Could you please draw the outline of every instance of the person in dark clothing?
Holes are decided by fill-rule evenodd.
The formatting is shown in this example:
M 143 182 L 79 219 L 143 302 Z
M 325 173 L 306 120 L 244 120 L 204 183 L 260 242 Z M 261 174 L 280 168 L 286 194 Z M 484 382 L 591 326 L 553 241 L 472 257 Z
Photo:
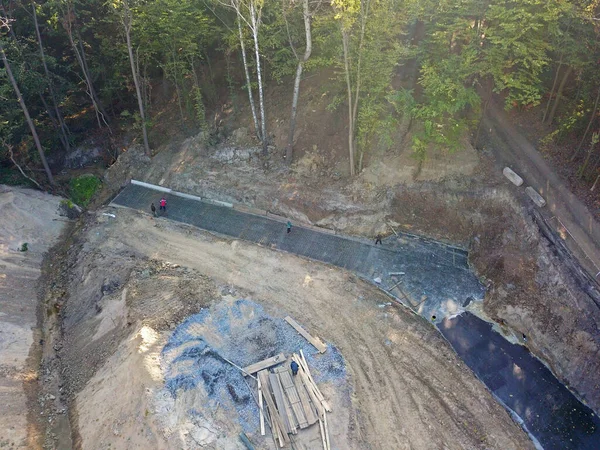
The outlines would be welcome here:
M 292 373 L 295 377 L 297 375 L 299 368 L 298 362 L 297 364 L 296 361 L 292 360 L 290 367 L 292 371 Z
M 378 243 L 382 245 L 382 238 L 381 234 L 377 234 L 376 236 L 375 245 L 379 244 Z
M 166 214 L 166 205 L 167 203 L 165 197 L 162 197 L 159 203 L 159 208 L 162 213 L 163 210 Z
M 154 203 L 151 203 L 151 210 L 153 214 L 154 217 L 156 217 L 156 209 Z
M 292 228 L 292 224 L 291 221 L 287 221 L 286 228 L 287 228 L 287 232 L 288 234 L 290 233 Z

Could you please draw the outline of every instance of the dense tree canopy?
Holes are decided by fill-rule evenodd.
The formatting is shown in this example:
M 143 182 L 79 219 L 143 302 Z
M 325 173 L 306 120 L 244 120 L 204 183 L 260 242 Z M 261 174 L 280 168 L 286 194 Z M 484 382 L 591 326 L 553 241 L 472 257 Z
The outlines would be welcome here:
M 600 94 L 599 0 L 290 0 L 4 0 L 0 0 L 2 22 L 0 40 L 5 58 L 0 68 L 0 161 L 34 169 L 40 167 L 46 154 L 56 166 L 70 148 L 93 135 L 102 139 L 109 151 L 114 151 L 116 136 L 126 132 L 143 141 L 148 153 L 153 146 L 152 129 L 159 111 L 155 99 L 167 93 L 175 106 L 182 132 L 212 129 L 206 111 L 225 101 L 218 95 L 247 96 L 256 133 L 266 153 L 269 136 L 264 104 L 270 102 L 264 87 L 271 82 L 291 85 L 289 98 L 292 115 L 287 158 L 293 157 L 295 115 L 303 77 L 310 72 L 332 67 L 338 75 L 336 95 L 329 106 L 347 119 L 350 173 L 361 169 L 364 155 L 377 146 L 388 146 L 394 129 L 403 118 L 413 118 L 413 150 L 422 158 L 433 144 L 455 150 L 468 131 L 475 129 L 492 93 L 502 96 L 508 109 L 543 105 L 543 120 L 554 125 L 553 139 L 575 135 L 582 141 L 573 158 L 582 158 L 594 148 L 592 138 L 598 130 L 598 102 Z M 228 76 L 214 79 L 213 65 L 226 61 Z M 405 73 L 415 69 L 414 83 Z

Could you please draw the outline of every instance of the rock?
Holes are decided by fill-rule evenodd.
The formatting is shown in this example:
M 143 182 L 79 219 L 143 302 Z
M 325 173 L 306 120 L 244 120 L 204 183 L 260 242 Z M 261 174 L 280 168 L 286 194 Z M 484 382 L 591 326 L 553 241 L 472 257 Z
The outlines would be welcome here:
M 69 200 L 61 200 L 58 211 L 60 216 L 65 217 L 73 220 L 78 218 L 82 213 L 83 209 L 74 203 Z

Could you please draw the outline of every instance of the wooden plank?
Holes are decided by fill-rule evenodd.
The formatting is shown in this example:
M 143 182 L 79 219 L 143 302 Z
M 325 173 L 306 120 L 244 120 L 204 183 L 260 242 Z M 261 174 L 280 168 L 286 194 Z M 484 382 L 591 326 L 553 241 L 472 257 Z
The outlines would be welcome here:
M 276 374 L 270 373 L 269 376 L 270 383 L 274 396 L 277 409 L 284 425 L 284 431 L 289 434 L 293 432 L 294 424 L 290 420 L 286 406 L 284 400 L 284 396 Z
M 326 450 L 327 450 L 327 447 L 326 442 L 324 429 L 323 422 L 321 419 L 319 419 L 319 423 L 320 433 L 322 440 L 323 449 Z
M 258 376 L 261 380 L 261 384 L 263 391 L 263 397 L 267 405 L 273 428 L 278 428 L 281 432 L 278 436 L 283 440 L 280 440 L 280 446 L 283 447 L 283 444 L 289 443 L 289 438 L 285 432 L 285 429 L 282 418 L 278 412 L 273 398 L 269 389 L 270 384 L 269 379 L 268 372 L 265 370 L 258 372 Z
M 327 419 L 327 415 L 325 412 L 323 419 L 325 434 L 325 435 L 327 450 L 329 450 L 331 449 L 330 445 L 330 441 L 328 428 Z
M 321 353 L 325 352 L 327 348 L 326 344 L 320 339 L 311 335 L 305 330 L 293 319 L 289 316 L 286 316 L 285 319 L 292 327 L 310 343 Z
M 308 423 L 306 419 L 300 398 L 293 381 L 291 373 L 286 368 L 282 368 L 278 373 L 283 389 L 286 395 L 299 427 L 302 429 L 308 427 Z
M 261 383 L 260 379 L 257 379 L 258 385 L 258 394 L 259 412 L 260 428 L 261 436 L 265 436 L 265 420 L 263 408 L 263 400 L 261 387 Z
M 311 404 L 308 392 L 302 382 L 301 375 L 296 375 L 298 376 L 293 377 L 294 383 L 298 392 L 304 412 L 306 419 L 308 424 L 311 425 L 317 422 L 318 418 L 316 414 L 314 406 Z
M 318 388 L 318 387 L 311 374 L 307 363 L 303 353 L 301 349 L 300 352 L 300 356 L 301 366 L 303 370 L 307 376 L 308 379 L 312 388 L 314 389 L 315 393 L 319 399 L 319 400 L 323 401 L 324 397 Z
M 309 385 L 309 381 L 306 374 L 302 371 L 299 371 L 299 376 L 301 376 L 302 380 L 307 392 L 312 400 L 313 404 L 317 411 L 318 416 L 321 417 L 325 412 L 320 400 L 314 392 L 314 389 Z
M 255 373 L 273 366 L 285 361 L 286 359 L 285 355 L 282 353 L 279 354 L 272 357 L 256 363 L 250 365 L 242 369 L 244 376 Z
M 300 355 L 305 369 L 307 373 L 309 379 L 314 387 L 317 395 L 321 401 L 322 405 L 327 412 L 332 412 L 332 409 L 329 404 L 325 399 L 323 395 L 320 391 L 310 372 L 309 368 L 303 353 L 302 349 L 300 349 Z
M 282 398 L 284 406 L 288 419 L 292 433 L 297 434 L 297 430 L 299 425 L 296 417 L 294 413 L 291 405 L 283 387 L 281 383 L 280 374 L 274 374 L 277 379 L 277 381 L 281 390 Z

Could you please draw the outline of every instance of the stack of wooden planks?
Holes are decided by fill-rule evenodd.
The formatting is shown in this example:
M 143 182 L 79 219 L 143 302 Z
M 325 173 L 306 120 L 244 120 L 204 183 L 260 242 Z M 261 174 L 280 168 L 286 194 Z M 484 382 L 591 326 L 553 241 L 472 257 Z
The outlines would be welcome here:
M 332 410 L 312 378 L 302 351 L 298 354 L 294 354 L 282 365 L 270 371 L 267 369 L 259 370 L 257 379 L 259 389 L 258 393 L 261 429 L 261 435 L 265 434 L 264 426 L 265 418 L 271 426 L 271 430 L 280 447 L 284 447 L 290 442 L 289 434 L 297 434 L 299 429 L 303 429 L 319 422 L 320 431 L 324 450 L 330 450 L 326 413 Z M 293 359 L 299 366 L 298 374 L 294 377 L 291 372 L 290 365 Z M 266 404 L 266 409 L 263 404 L 263 399 Z

